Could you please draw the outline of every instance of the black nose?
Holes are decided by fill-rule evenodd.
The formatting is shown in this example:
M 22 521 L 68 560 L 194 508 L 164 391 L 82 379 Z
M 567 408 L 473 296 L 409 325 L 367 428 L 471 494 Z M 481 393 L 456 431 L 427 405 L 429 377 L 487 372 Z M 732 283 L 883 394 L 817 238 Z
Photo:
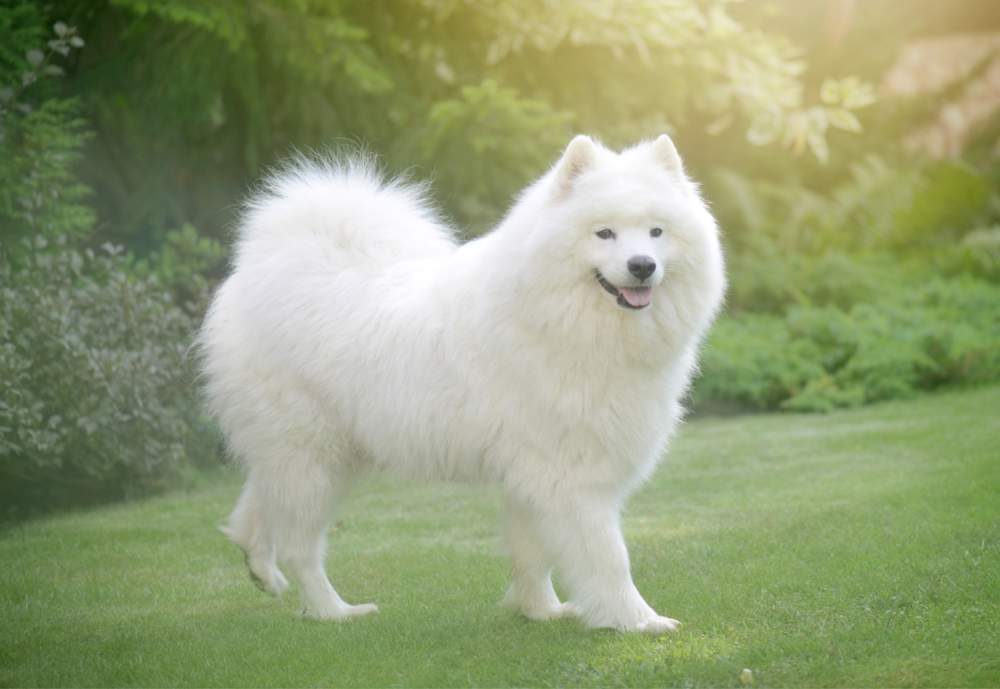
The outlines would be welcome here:
M 656 263 L 654 259 L 648 256 L 642 255 L 636 255 L 627 260 L 627 266 L 630 273 L 642 280 L 648 278 L 656 269 Z

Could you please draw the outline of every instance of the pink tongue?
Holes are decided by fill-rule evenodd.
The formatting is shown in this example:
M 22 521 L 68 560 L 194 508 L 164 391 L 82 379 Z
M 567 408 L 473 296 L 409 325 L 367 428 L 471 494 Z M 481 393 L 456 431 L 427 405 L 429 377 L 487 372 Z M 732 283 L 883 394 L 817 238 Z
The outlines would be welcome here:
M 643 307 L 650 304 L 652 296 L 652 289 L 648 287 L 630 288 L 623 287 L 619 289 L 622 295 L 629 304 L 634 307 Z

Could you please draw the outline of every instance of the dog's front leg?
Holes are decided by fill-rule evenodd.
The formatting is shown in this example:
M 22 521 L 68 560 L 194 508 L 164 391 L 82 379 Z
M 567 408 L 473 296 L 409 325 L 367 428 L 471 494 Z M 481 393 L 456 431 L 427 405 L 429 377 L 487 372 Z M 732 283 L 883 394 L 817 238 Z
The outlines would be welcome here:
M 632 581 L 628 554 L 621 531 L 618 506 L 609 502 L 574 498 L 565 502 L 551 505 L 540 520 L 545 541 L 570 592 L 570 602 L 587 625 L 593 627 L 610 627 L 625 631 L 641 631 L 651 633 L 662 633 L 677 630 L 680 624 L 677 620 L 658 615 L 644 600 Z
M 506 521 L 506 535 L 512 562 L 512 582 L 502 603 L 531 619 L 546 620 L 565 616 L 573 613 L 572 605 L 561 603 L 553 587 L 551 573 L 553 562 L 542 538 L 539 512 L 510 494 L 507 498 Z

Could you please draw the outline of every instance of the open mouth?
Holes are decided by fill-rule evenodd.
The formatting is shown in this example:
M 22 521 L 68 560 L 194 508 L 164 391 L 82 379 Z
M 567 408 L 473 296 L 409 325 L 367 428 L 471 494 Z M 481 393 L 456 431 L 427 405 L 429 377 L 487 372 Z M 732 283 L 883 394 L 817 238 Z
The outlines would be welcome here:
M 623 287 L 619 288 L 610 283 L 599 271 L 595 271 L 595 275 L 598 281 L 606 291 L 616 297 L 616 300 L 619 305 L 625 308 L 636 310 L 644 308 L 650 304 L 652 299 L 652 287 Z

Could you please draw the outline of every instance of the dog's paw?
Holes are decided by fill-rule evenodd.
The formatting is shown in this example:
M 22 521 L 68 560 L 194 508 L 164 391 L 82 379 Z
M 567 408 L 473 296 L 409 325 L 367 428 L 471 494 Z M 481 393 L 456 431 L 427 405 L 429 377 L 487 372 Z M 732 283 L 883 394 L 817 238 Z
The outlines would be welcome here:
M 286 591 L 289 585 L 288 581 L 279 569 L 269 561 L 258 561 L 245 554 L 245 559 L 250 579 L 258 589 L 277 597 Z
M 656 635 L 675 632 L 679 630 L 681 624 L 678 620 L 663 616 L 656 615 L 641 622 L 636 626 L 635 631 Z
M 554 590 L 549 586 L 548 590 L 542 589 L 531 589 L 527 594 L 523 589 L 519 589 L 515 583 L 509 587 L 500 605 L 514 611 L 531 620 L 542 621 L 575 615 L 579 612 L 576 606 L 568 602 L 560 602 Z
M 577 615 L 578 611 L 572 603 L 566 602 L 543 606 L 522 607 L 518 608 L 519 612 L 528 619 L 539 621 L 544 621 Z
M 372 614 L 378 612 L 378 607 L 373 603 L 369 603 L 354 605 L 350 605 L 345 603 L 320 609 L 319 608 L 307 607 L 302 610 L 302 615 L 307 618 L 317 620 L 345 620 Z

